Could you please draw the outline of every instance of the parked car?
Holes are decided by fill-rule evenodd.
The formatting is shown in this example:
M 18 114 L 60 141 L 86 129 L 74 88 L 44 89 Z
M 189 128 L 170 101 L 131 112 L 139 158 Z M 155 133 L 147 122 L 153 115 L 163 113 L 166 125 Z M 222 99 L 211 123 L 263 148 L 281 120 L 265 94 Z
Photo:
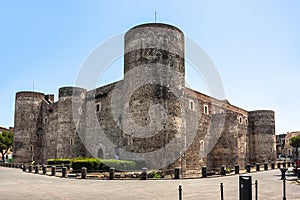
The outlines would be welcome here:
M 287 157 L 283 155 L 279 155 L 278 158 L 278 160 L 286 161 L 290 161 L 290 158 L 287 158 Z

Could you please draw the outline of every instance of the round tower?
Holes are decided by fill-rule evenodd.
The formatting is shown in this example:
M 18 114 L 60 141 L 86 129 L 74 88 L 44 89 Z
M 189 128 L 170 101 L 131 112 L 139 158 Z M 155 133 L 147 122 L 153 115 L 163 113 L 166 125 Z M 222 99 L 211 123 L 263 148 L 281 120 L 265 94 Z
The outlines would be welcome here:
M 29 162 L 35 160 L 35 156 L 39 153 L 37 149 L 38 142 L 41 142 L 38 137 L 37 132 L 38 127 L 42 124 L 41 117 L 41 108 L 42 102 L 44 98 L 44 94 L 42 93 L 26 91 L 16 93 L 15 107 L 14 126 L 14 146 L 13 157 L 15 162 Z
M 80 139 L 77 132 L 80 125 L 82 116 L 85 110 L 84 104 L 85 100 L 86 93 L 86 89 L 81 88 L 77 87 L 63 87 L 59 89 L 58 119 L 57 143 L 56 156 L 58 158 L 69 158 L 77 156 L 81 153 L 79 152 L 82 148 L 81 144 Z
M 268 110 L 258 110 L 249 112 L 249 139 L 250 157 L 250 161 L 253 163 L 274 162 L 276 159 L 276 153 L 275 130 L 275 116 L 274 111 Z
M 118 125 L 122 129 L 123 135 L 126 140 L 125 144 L 122 148 L 130 152 L 145 158 L 148 167 L 160 168 L 169 165 L 178 159 L 182 149 L 179 143 L 183 143 L 182 136 L 184 128 L 184 122 L 183 118 L 184 110 L 184 102 L 183 98 L 184 94 L 185 69 L 184 62 L 184 35 L 182 31 L 175 27 L 167 24 L 155 23 L 147 23 L 132 28 L 125 34 L 124 55 L 124 81 L 116 86 L 114 92 L 112 99 L 112 111 L 114 118 Z M 122 93 L 122 99 L 120 103 L 119 97 Z M 177 149 L 173 148 L 177 145 Z

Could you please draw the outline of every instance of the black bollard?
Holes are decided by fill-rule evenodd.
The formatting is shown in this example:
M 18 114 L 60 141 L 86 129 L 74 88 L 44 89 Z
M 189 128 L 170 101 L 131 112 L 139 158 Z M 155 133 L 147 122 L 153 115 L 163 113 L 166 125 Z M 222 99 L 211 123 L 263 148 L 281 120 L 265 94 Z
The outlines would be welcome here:
M 55 176 L 56 172 L 56 168 L 57 167 L 53 166 L 51 168 L 51 176 Z
M 62 167 L 62 176 L 60 177 L 64 178 L 67 177 L 67 167 Z
M 239 174 L 239 165 L 235 165 L 235 174 Z
M 87 168 L 86 167 L 82 167 L 81 170 L 81 177 L 82 179 L 86 179 L 87 177 Z
M 259 181 L 255 180 L 255 200 L 258 200 L 258 182 Z
M 221 200 L 224 200 L 224 196 L 223 187 L 224 187 L 222 182 L 221 184 L 220 182 L 220 186 L 221 196 Z
M 33 173 L 38 174 L 39 170 L 39 166 L 37 165 L 34 166 L 35 172 Z
M 109 170 L 109 180 L 113 180 L 114 178 L 114 176 L 115 168 L 111 167 Z
M 286 168 L 286 162 L 283 162 L 283 168 Z
M 264 165 L 264 170 L 267 171 L 268 169 L 268 163 L 265 162 Z
M 281 163 L 277 163 L 277 168 L 280 169 L 281 167 Z
M 23 169 L 22 167 L 23 172 L 26 172 L 26 165 L 23 165 Z
M 142 168 L 142 171 L 141 180 L 146 180 L 147 178 L 147 168 Z
M 291 167 L 291 165 L 290 161 L 288 161 L 287 166 L 290 167 Z
M 227 166 L 223 165 L 221 167 L 220 175 L 226 176 L 226 167 Z
M 33 172 L 32 171 L 32 165 L 29 165 L 28 170 L 29 173 Z
M 207 177 L 207 170 L 206 166 L 203 166 L 202 169 L 202 177 L 205 178 Z
M 180 179 L 180 167 L 179 169 L 178 167 L 174 169 L 174 179 Z
M 271 163 L 271 168 L 272 170 L 275 169 L 275 164 L 273 163 Z
M 179 185 L 179 190 L 178 188 L 179 192 L 179 200 L 182 200 L 182 187 L 183 186 Z
M 260 171 L 260 163 L 256 163 L 256 171 Z
M 249 173 L 251 172 L 251 166 L 252 165 L 248 164 L 246 166 L 246 172 Z
M 48 166 L 44 165 L 42 167 L 42 174 L 46 174 L 47 172 L 47 167 Z

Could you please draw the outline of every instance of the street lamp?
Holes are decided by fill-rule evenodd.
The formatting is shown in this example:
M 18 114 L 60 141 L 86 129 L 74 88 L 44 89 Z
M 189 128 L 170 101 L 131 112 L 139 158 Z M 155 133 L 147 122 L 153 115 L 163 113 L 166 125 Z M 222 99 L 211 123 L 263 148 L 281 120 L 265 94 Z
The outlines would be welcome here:
M 282 174 L 281 175 L 281 180 L 283 180 L 283 200 L 286 200 L 286 178 L 285 174 L 287 170 L 287 168 L 281 168 L 280 170 Z

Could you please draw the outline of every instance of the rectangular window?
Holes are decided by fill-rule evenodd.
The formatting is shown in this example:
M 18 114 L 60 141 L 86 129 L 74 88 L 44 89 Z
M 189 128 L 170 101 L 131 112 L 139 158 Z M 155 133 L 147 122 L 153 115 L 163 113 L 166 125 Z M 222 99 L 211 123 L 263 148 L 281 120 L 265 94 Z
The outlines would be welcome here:
M 99 112 L 100 110 L 100 104 L 96 104 L 96 112 Z
M 190 110 L 194 110 L 194 101 L 193 100 L 189 100 L 189 108 Z

